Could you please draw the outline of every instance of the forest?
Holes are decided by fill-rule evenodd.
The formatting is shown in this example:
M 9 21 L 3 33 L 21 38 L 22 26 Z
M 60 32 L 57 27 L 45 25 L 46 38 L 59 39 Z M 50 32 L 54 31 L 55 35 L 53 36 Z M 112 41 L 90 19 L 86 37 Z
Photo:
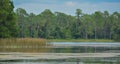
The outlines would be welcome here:
M 16 13 L 17 17 L 18 26 L 19 30 L 18 37 L 25 37 L 40 38 L 57 39 L 79 39 L 77 38 L 84 39 L 120 39 L 120 13 L 116 12 L 115 12 L 111 14 L 107 11 L 102 12 L 100 11 L 96 11 L 95 13 L 91 14 L 84 14 L 81 9 L 77 9 L 75 12 L 76 16 L 68 15 L 64 13 L 60 12 L 51 12 L 51 10 L 47 9 L 40 13 L 41 14 L 36 15 L 33 13 L 28 14 L 25 9 L 19 8 L 18 8 L 15 13 Z
M 25 9 L 21 8 L 17 8 L 15 11 L 13 10 L 14 8 L 13 2 L 8 0 L 0 0 L 2 4 L 0 4 L 0 38 L 13 38 L 11 37 L 18 38 L 37 38 L 54 39 L 110 39 L 119 40 L 120 38 L 120 14 L 119 12 L 115 12 L 111 13 L 107 11 L 101 12 L 102 11 L 97 11 L 91 14 L 82 13 L 84 12 L 80 9 L 76 9 L 75 14 L 75 16 L 71 15 L 61 12 L 55 11 L 57 12 L 53 12 L 49 9 L 46 9 L 42 12 L 38 14 L 30 13 L 28 13 Z M 4 2 L 5 1 L 7 2 Z M 7 4 L 8 3 L 10 4 Z

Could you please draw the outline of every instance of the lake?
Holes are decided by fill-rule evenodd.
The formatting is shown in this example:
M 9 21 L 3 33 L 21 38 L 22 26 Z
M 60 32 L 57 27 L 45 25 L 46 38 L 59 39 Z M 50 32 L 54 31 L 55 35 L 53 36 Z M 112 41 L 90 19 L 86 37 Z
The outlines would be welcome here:
M 51 44 L 51 46 L 46 46 L 46 48 L 49 48 L 49 51 L 42 53 L 32 53 L 16 52 L 0 52 L 0 64 L 118 64 L 120 63 L 119 59 L 120 61 L 120 42 L 50 42 L 47 44 Z
M 1 63 L 4 64 L 76 64 L 76 62 L 11 62 L 9 63 Z M 85 64 L 81 62 L 80 62 L 79 64 Z

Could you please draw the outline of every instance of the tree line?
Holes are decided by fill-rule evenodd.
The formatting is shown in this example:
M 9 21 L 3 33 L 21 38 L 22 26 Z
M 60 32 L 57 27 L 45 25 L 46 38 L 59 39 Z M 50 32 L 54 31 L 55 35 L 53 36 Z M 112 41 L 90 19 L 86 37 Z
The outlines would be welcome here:
M 52 10 L 47 9 L 40 13 L 41 14 L 36 15 L 33 13 L 28 14 L 25 9 L 19 8 L 16 11 L 16 12 L 18 19 L 18 25 L 20 30 L 19 32 L 19 36 L 17 37 L 27 37 L 40 38 L 57 39 L 79 39 L 77 38 L 86 39 L 119 39 L 120 37 L 120 13 L 116 12 L 115 12 L 111 14 L 107 11 L 102 12 L 100 11 L 96 11 L 95 13 L 91 14 L 84 14 L 81 9 L 76 9 L 75 13 L 76 15 L 77 16 L 68 15 L 64 13 L 60 12 L 56 12 L 54 13 L 50 11 Z
M 110 14 L 108 11 L 100 12 L 102 11 L 95 11 L 95 12 L 91 14 L 87 14 L 83 13 L 81 9 L 76 9 L 75 14 L 77 15 L 75 16 L 70 15 L 60 12 L 51 12 L 51 10 L 47 9 L 44 10 L 44 11 L 37 15 L 33 13 L 27 13 L 25 9 L 21 8 L 16 9 L 15 13 L 13 10 L 14 6 L 12 1 L 8 0 L 0 0 L 0 20 L 0 38 L 12 37 L 27 38 L 27 37 L 38 38 L 56 39 L 115 39 L 119 40 L 120 38 L 120 13 L 118 12 L 114 12 Z

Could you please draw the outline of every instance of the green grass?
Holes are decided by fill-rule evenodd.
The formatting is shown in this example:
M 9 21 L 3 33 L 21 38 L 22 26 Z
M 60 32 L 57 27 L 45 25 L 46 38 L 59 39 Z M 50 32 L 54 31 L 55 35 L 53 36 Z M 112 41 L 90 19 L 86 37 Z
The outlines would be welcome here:
M 104 39 L 47 39 L 48 42 L 116 42 L 114 40 Z

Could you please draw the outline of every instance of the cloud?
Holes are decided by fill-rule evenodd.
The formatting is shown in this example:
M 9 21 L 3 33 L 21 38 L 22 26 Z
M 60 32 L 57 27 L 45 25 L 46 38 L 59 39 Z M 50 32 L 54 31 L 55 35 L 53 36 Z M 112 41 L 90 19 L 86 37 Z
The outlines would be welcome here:
M 76 5 L 78 3 L 70 1 L 68 2 L 66 2 L 65 5 L 72 7 Z

